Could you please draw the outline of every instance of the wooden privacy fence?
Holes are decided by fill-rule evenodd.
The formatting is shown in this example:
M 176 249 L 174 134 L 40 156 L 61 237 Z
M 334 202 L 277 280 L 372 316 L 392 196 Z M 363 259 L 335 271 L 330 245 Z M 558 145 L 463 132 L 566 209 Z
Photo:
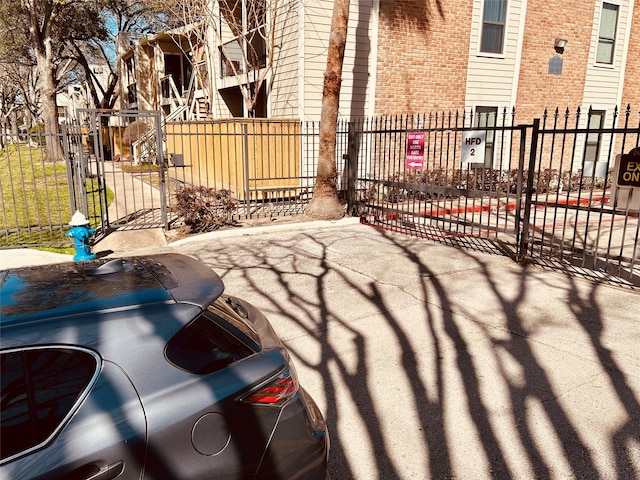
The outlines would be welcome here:
M 179 122 L 167 123 L 165 128 L 167 156 L 172 170 L 172 177 L 186 184 L 200 185 L 218 189 L 230 190 L 234 198 L 243 201 L 258 201 L 271 199 L 294 198 L 307 194 L 312 186 L 315 169 L 302 159 L 302 145 L 301 124 L 298 120 L 232 119 L 234 120 Z

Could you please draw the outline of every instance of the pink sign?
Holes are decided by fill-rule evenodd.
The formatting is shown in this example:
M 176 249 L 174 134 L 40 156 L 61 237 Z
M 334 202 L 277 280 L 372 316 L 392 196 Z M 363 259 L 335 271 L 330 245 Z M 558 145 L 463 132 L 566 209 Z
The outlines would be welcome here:
M 406 164 L 406 168 L 413 169 L 422 169 L 424 165 L 424 154 L 425 132 L 407 132 L 407 145 Z

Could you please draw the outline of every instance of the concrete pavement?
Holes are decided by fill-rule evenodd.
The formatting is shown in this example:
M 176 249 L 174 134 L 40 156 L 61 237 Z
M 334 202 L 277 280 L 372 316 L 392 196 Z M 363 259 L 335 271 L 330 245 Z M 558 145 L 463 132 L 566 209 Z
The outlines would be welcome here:
M 364 227 L 350 219 L 337 222 L 312 222 L 280 228 L 238 229 L 215 232 L 155 247 L 146 245 L 144 251 L 169 250 L 197 257 L 217 271 L 225 281 L 227 292 L 238 295 L 257 305 L 267 315 L 293 355 L 302 385 L 314 396 L 329 423 L 332 443 L 330 466 L 332 479 L 372 479 L 599 478 L 640 479 L 640 322 L 638 293 L 531 267 L 521 267 L 505 257 L 458 249 L 426 240 Z M 135 253 L 142 250 L 117 251 L 112 253 Z

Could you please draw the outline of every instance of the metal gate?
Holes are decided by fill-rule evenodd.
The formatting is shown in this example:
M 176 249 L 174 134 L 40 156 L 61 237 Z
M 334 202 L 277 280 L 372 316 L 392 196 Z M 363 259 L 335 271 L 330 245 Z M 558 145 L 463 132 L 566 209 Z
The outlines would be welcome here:
M 80 150 L 79 163 L 88 176 L 97 179 L 94 190 L 86 190 L 84 197 L 92 200 L 91 204 L 101 206 L 89 214 L 96 217 L 92 223 L 98 225 L 98 237 L 117 229 L 137 229 L 157 227 L 169 228 L 167 201 L 169 193 L 166 171 L 167 167 L 164 153 L 161 113 L 156 111 L 79 110 L 79 122 L 90 126 L 86 136 L 86 149 Z M 80 179 L 78 189 L 92 184 Z
M 531 261 L 548 266 L 590 271 L 589 275 L 622 278 L 624 283 L 640 285 L 638 210 L 632 206 L 640 199 L 639 187 L 622 193 L 613 188 L 616 159 L 640 143 L 640 128 L 628 107 L 620 120 L 616 109 L 612 119 L 596 119 L 592 110 L 585 115 L 556 112 L 530 124 L 515 124 L 515 110 L 487 111 L 443 115 L 386 117 L 352 125 L 348 154 L 352 184 L 349 201 L 351 212 L 360 215 L 364 223 L 461 246 L 508 255 L 520 262 Z M 469 157 L 463 142 L 479 133 L 483 137 L 481 161 Z M 419 156 L 409 146 L 418 139 Z

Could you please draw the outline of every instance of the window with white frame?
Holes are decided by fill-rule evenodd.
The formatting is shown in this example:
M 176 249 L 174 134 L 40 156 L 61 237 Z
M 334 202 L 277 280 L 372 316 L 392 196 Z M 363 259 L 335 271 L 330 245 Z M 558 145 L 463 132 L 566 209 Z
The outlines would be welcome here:
M 615 43 L 619 10 L 619 5 L 603 2 L 600 21 L 596 54 L 596 63 L 607 64 L 613 64 L 613 60 L 615 51 Z
M 505 25 L 507 0 L 484 0 L 481 32 L 480 51 L 484 53 L 502 54 L 504 47 Z

